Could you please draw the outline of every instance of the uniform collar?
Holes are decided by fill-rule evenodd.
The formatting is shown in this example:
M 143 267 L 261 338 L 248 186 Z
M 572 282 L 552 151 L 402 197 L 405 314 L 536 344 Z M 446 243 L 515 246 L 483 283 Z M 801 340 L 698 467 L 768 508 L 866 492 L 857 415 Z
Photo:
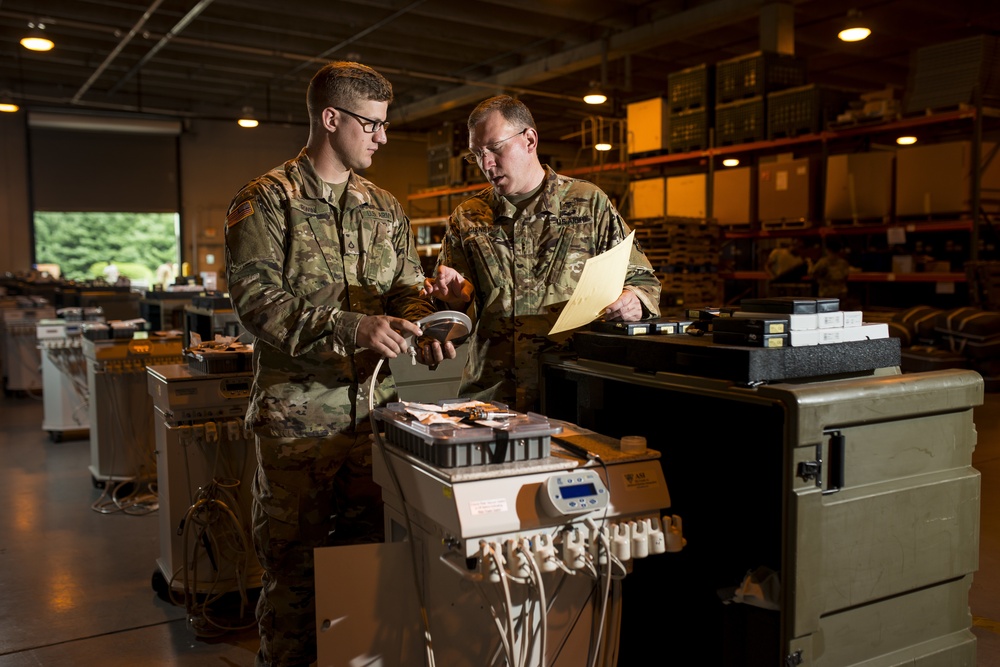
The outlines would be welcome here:
M 554 196 L 557 189 L 559 177 L 557 173 L 547 165 L 543 165 L 545 172 L 542 189 L 524 210 L 522 214 L 530 213 L 535 214 L 542 212 L 554 212 L 559 208 Z M 490 188 L 491 207 L 496 217 L 502 216 L 512 218 L 517 214 L 517 208 L 505 198 L 497 194 L 494 188 Z
M 313 199 L 321 199 L 326 201 L 332 206 L 338 206 L 338 202 L 334 201 L 332 190 L 328 184 L 320 178 L 316 171 L 312 161 L 304 147 L 295 159 L 297 163 L 302 184 L 301 189 L 303 196 Z M 361 184 L 361 178 L 351 170 L 348 178 L 344 201 L 345 210 L 362 204 L 368 201 L 368 196 Z

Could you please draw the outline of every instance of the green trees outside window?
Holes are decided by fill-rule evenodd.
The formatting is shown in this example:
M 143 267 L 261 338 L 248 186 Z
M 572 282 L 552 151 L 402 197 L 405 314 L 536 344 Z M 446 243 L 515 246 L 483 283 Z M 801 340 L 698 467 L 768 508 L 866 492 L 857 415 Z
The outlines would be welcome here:
M 117 274 L 139 285 L 152 285 L 155 281 L 157 268 L 164 264 L 176 264 L 179 260 L 179 226 L 177 213 L 140 213 L 36 212 L 34 218 L 36 264 L 58 264 L 63 279 L 86 281 L 106 277 L 105 268 L 112 262 L 117 268 Z

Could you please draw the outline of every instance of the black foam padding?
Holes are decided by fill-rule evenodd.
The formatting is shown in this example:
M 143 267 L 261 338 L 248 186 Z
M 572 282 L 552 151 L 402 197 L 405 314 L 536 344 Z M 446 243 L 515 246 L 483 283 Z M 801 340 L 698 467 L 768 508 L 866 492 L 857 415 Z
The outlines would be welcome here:
M 727 380 L 743 384 L 751 384 L 821 377 L 871 373 L 875 369 L 900 366 L 900 340 L 894 338 L 801 347 L 765 348 L 714 344 L 710 335 L 694 336 L 683 334 L 649 337 L 627 337 L 610 334 L 580 331 L 574 334 L 574 348 L 580 358 L 623 365 L 645 372 L 668 372 Z

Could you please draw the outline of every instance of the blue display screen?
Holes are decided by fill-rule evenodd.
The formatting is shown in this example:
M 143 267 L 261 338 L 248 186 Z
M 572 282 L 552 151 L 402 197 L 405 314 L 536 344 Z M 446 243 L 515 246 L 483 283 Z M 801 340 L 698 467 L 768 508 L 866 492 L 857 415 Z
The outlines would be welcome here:
M 596 486 L 592 483 L 564 486 L 560 488 L 560 494 L 565 499 L 579 498 L 585 496 L 596 495 Z

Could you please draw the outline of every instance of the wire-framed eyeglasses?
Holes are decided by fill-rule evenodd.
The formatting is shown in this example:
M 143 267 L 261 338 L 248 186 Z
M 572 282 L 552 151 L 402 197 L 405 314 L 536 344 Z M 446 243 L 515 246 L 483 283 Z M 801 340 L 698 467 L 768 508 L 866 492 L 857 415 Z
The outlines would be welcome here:
M 505 143 L 516 137 L 524 134 L 528 128 L 524 128 L 519 132 L 504 139 L 498 141 L 488 146 L 484 147 L 479 151 L 473 151 L 463 156 L 466 162 L 472 164 L 481 163 L 487 152 L 493 154 L 496 158 L 502 153 Z
M 354 118 L 360 123 L 363 131 L 367 133 L 375 133 L 381 130 L 388 131 L 390 123 L 387 121 L 376 120 L 365 117 L 351 111 L 338 107 L 331 107 Z

